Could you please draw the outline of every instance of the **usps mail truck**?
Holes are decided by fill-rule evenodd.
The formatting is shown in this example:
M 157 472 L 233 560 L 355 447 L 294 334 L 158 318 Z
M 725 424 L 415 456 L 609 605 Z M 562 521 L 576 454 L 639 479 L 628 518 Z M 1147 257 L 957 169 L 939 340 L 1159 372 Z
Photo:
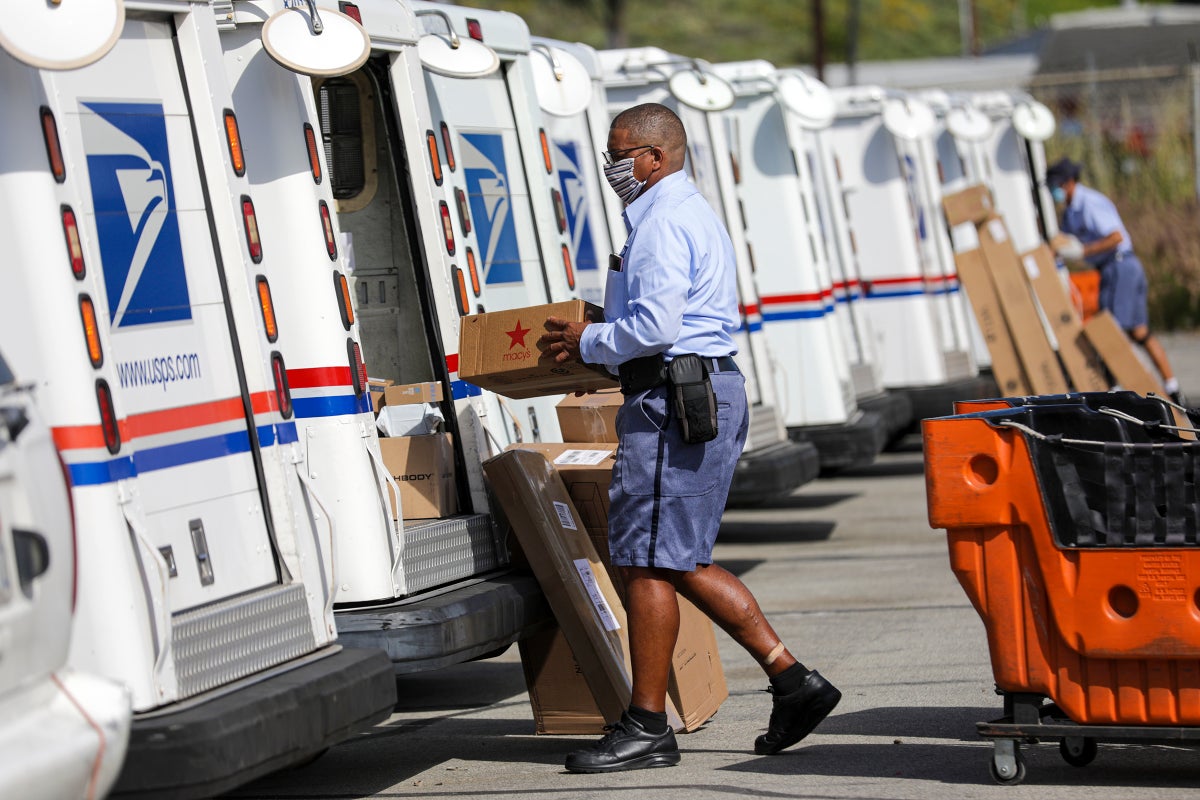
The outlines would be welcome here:
M 126 761 L 113 791 L 126 796 L 207 797 L 313 755 L 389 714 L 396 694 L 391 667 L 381 652 L 341 647 L 332 614 L 336 575 L 330 518 L 313 510 L 326 504 L 308 479 L 285 362 L 252 274 L 263 253 L 255 211 L 256 185 L 247 177 L 237 134 L 238 100 L 222 73 L 218 21 L 226 12 L 206 2 L 131 2 L 105 21 L 107 53 L 90 63 L 55 64 L 37 51 L 44 40 L 95 29 L 100 4 L 24 2 L 36 34 L 1 37 L 0 78 L 8 105 L 0 163 L 0 233 L 13 251 L 0 300 L 0 336 L 15 372 L 35 385 L 41 409 L 67 468 L 77 532 L 78 595 L 68 665 L 118 681 L 130 691 L 134 716 Z M 302 240 L 325 248 L 320 237 Z
M 504 535 L 490 511 L 481 463 L 508 445 L 520 441 L 560 441 L 554 396 L 512 401 L 457 379 L 459 323 L 463 315 L 576 298 L 574 263 L 559 185 L 533 88 L 528 29 L 517 15 L 429 4 L 366 0 L 354 4 L 320 3 L 320 14 L 340 8 L 360 22 L 369 42 L 370 53 L 360 68 L 341 76 L 313 76 L 314 126 L 325 157 L 352 307 L 368 374 L 400 384 L 431 382 L 442 387 L 444 399 L 437 405 L 453 443 L 454 502 L 416 516 L 402 522 L 399 568 L 404 580 L 392 595 L 340 594 L 336 622 L 342 641 L 386 650 L 397 672 L 427 670 L 495 653 L 551 619 L 547 604 L 533 577 L 511 570 Z M 345 555 L 370 569 L 369 553 Z
M 787 67 L 778 71 L 777 81 L 787 89 L 779 94 L 784 101 L 781 106 L 791 145 L 798 161 L 811 177 L 815 210 L 830 270 L 834 303 L 833 316 L 842 332 L 858 407 L 875 414 L 883 421 L 887 444 L 898 440 L 912 423 L 912 405 L 907 393 L 887 390 L 882 382 L 881 343 L 873 327 L 860 280 L 859 256 L 846 213 L 837 177 L 837 161 L 823 132 L 831 125 L 835 116 L 836 105 L 829 87 L 801 70 Z
M 50 432 L 40 417 L 33 388 L 18 382 L 0 354 L 0 754 L 0 797 L 36 800 L 103 797 L 112 786 L 123 763 L 131 719 L 130 692 L 118 682 L 67 667 L 67 657 L 76 604 L 75 528 L 65 475 Z
M 908 394 L 916 420 L 949 412 L 955 399 L 978 397 L 984 390 L 971 350 L 965 315 L 956 295 L 958 287 L 947 235 L 937 232 L 944 223 L 930 177 L 936 169 L 928 149 L 935 122 L 933 111 L 918 99 L 870 86 L 833 89 L 837 110 L 833 124 L 823 132 L 831 152 L 837 186 L 857 254 L 858 276 L 872 324 L 880 340 L 884 386 Z
M 608 190 L 603 177 L 603 152 L 606 148 L 609 118 L 602 69 L 597 51 L 586 44 L 534 37 L 531 58 L 539 102 L 561 185 L 561 195 L 575 259 L 575 272 L 580 296 L 590 302 L 603 306 L 608 256 L 619 251 L 625 235 L 621 219 L 609 220 L 608 214 L 618 209 L 604 200 Z M 614 231 L 620 231 L 622 237 L 614 242 Z
M 720 113 L 731 106 L 736 98 L 732 87 L 706 63 L 652 47 L 599 50 L 610 118 L 626 108 L 649 101 L 665 104 L 680 116 L 688 135 L 687 173 L 727 226 L 737 257 L 739 302 L 742 314 L 742 328 L 735 338 L 738 349 L 735 359 L 746 378 L 747 395 L 750 402 L 750 432 L 731 487 L 730 504 L 760 502 L 787 493 L 815 478 L 820 468 L 819 454 L 811 442 L 789 441 L 779 403 L 783 379 L 778 359 L 784 354 L 773 353 L 763 331 L 762 310 L 734 187 L 733 166 Z M 610 204 L 610 225 L 615 226 L 613 242 L 624 242 L 625 234 L 619 201 L 612 192 L 605 192 L 605 202 Z
M 780 404 L 790 437 L 817 445 L 823 471 L 871 463 L 886 443 L 884 424 L 881 416 L 859 409 L 851 376 L 848 349 L 836 318 L 832 276 L 817 212 L 812 173 L 791 146 L 784 108 L 786 93 L 799 91 L 806 100 L 808 92 L 786 76 L 778 77 L 772 64 L 759 60 L 715 65 L 714 71 L 734 88 L 737 99 L 722 115 L 732 160 L 735 188 L 762 308 L 763 330 L 773 352 L 790 354 L 777 362 L 782 374 Z

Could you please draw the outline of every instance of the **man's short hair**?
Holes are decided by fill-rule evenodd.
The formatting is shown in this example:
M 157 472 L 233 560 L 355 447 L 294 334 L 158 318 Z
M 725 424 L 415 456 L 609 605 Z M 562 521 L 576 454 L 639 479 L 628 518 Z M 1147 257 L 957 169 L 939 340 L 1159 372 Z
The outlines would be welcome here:
M 1046 169 L 1046 181 L 1049 186 L 1054 187 L 1061 186 L 1068 180 L 1078 180 L 1081 173 L 1081 165 L 1064 156 Z
M 646 144 L 652 144 L 668 151 L 683 151 L 686 147 L 687 141 L 686 132 L 680 119 L 670 108 L 658 103 L 645 103 L 627 109 L 619 113 L 612 121 L 610 129 L 624 129 Z

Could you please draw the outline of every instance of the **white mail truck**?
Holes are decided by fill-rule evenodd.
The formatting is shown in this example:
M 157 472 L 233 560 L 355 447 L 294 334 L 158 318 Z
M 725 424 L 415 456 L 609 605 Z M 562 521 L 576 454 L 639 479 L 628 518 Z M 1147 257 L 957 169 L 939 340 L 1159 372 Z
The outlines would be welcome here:
M 392 669 L 383 653 L 340 645 L 332 611 L 337 574 L 328 504 L 310 480 L 283 348 L 302 332 L 278 327 L 260 267 L 271 247 L 312 248 L 326 263 L 324 281 L 332 290 L 332 267 L 317 207 L 297 212 L 294 243 L 263 240 L 257 218 L 259 187 L 247 174 L 249 159 L 273 155 L 244 151 L 238 133 L 239 113 L 255 99 L 237 96 L 224 75 L 219 31 L 230 5 L 176 0 L 48 4 L 32 0 L 5 17 L 0 58 L 0 92 L 6 100 L 0 161 L 0 234 L 11 250 L 0 300 L 0 338 L 14 372 L 36 388 L 38 405 L 65 463 L 76 525 L 77 598 L 68 665 L 124 684 L 134 711 L 128 751 L 113 793 L 122 796 L 210 797 L 273 770 L 300 762 L 389 714 L 396 696 Z M 67 46 L 80 36 L 100 39 L 89 61 Z

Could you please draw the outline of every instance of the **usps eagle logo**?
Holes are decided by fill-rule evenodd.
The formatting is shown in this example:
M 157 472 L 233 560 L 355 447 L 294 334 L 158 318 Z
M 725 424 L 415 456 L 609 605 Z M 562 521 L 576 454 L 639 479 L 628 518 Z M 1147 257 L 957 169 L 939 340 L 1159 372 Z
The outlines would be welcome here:
M 83 102 L 80 122 L 87 162 L 103 275 L 108 301 L 110 321 L 114 328 L 192 319 L 173 188 L 165 118 L 162 104 L 142 103 Z
M 471 213 L 480 247 L 485 285 L 519 283 L 523 281 L 522 267 L 513 213 L 513 201 L 506 163 L 502 134 L 482 133 L 467 133 L 462 136 L 464 144 L 462 157 Z
M 580 150 L 576 143 L 571 141 L 556 141 L 556 147 L 561 157 L 559 161 L 559 172 L 563 198 L 573 251 L 576 255 L 576 268 L 581 271 L 597 270 L 599 264 L 591 230 L 591 218 L 583 174 L 583 166 L 580 160 Z

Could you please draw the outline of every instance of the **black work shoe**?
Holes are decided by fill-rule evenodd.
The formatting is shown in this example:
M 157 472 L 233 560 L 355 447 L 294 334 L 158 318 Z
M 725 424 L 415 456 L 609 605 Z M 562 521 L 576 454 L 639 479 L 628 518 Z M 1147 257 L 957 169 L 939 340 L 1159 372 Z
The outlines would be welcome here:
M 755 753 L 759 755 L 773 755 L 803 739 L 835 708 L 841 698 L 841 692 L 813 670 L 804 680 L 799 689 L 789 694 L 782 695 L 775 692 L 773 686 L 767 690 L 773 694 L 773 707 L 767 732 L 755 740 Z
M 568 771 L 580 773 L 595 773 L 677 765 L 681 761 L 674 731 L 669 727 L 663 734 L 651 734 L 625 711 L 616 723 L 605 728 L 606 732 L 599 742 L 589 748 L 570 753 L 566 758 L 565 766 Z

